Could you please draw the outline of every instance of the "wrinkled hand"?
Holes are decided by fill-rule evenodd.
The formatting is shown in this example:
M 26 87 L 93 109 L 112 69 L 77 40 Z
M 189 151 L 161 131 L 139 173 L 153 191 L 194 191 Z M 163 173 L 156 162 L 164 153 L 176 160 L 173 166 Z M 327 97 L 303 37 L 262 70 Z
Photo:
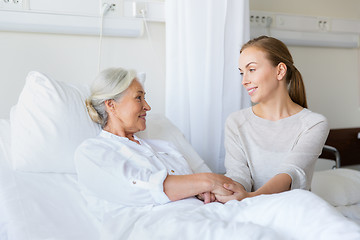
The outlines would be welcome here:
M 225 203 L 231 200 L 236 200 L 241 201 L 241 200 L 250 196 L 249 194 L 240 183 L 236 182 L 231 182 L 233 183 L 226 183 L 222 186 L 226 189 L 233 192 L 233 194 L 231 195 L 227 195 L 215 194 L 216 200 L 220 202 Z
M 210 203 L 216 201 L 215 194 L 214 194 L 210 192 L 203 192 L 205 193 L 198 194 L 196 197 L 201 200 L 204 201 L 205 204 Z

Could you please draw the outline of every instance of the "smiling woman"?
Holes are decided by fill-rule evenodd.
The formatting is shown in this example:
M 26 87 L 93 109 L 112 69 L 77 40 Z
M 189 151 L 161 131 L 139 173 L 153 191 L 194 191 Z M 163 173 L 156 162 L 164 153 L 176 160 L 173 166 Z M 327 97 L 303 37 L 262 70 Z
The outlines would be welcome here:
M 134 139 L 133 134 L 137 132 L 145 130 L 146 126 L 146 112 L 152 109 L 148 104 L 145 99 L 145 93 L 142 86 L 139 81 L 135 80 L 130 85 L 123 95 L 121 99 L 111 99 L 104 101 L 104 103 L 108 113 L 108 122 L 104 129 L 105 130 L 113 133 L 119 136 L 128 138 L 139 143 L 138 141 Z
M 286 45 L 277 39 L 265 36 L 261 36 L 245 43 L 240 52 L 239 65 L 240 72 L 243 77 L 242 84 L 248 91 L 254 106 L 231 114 L 227 120 L 225 130 L 225 141 L 226 155 L 225 159 L 226 175 L 238 182 L 234 185 L 229 185 L 228 189 L 236 192 L 231 196 L 226 196 L 220 201 L 238 200 L 263 194 L 279 193 L 292 189 L 304 189 L 309 190 L 316 160 L 320 154 L 329 131 L 327 120 L 324 116 L 314 113 L 307 109 L 305 90 L 301 75 L 294 65 L 293 59 Z
M 134 71 L 130 71 L 120 68 L 110 68 L 101 72 L 95 80 L 91 88 L 92 95 L 86 100 L 88 112 L 93 121 L 101 125 L 102 130 L 96 138 L 90 138 L 84 141 L 76 150 L 75 159 L 79 182 L 84 187 L 85 197 L 92 200 L 94 196 L 100 201 L 109 201 L 109 206 L 105 208 L 100 207 L 100 212 L 109 209 L 115 203 L 124 207 L 133 206 L 143 206 L 149 204 L 161 204 L 197 195 L 204 199 L 205 203 L 216 200 L 214 194 L 227 195 L 233 193 L 223 187 L 224 183 L 234 183 L 231 179 L 222 175 L 211 173 L 203 173 L 193 174 L 189 166 L 182 155 L 168 142 L 157 140 L 144 140 L 134 135 L 138 132 L 146 129 L 146 114 L 151 108 L 145 99 L 145 92 Z M 121 188 L 121 193 L 117 190 Z
M 268 96 L 270 99 L 276 97 L 278 100 L 280 96 L 286 103 L 290 100 L 294 103 L 304 108 L 307 108 L 305 89 L 301 74 L 296 68 L 292 57 L 286 45 L 277 39 L 263 36 L 250 41 L 243 46 L 241 50 L 241 56 L 239 59 L 239 67 L 240 73 L 243 77 L 243 84 L 251 96 L 258 88 L 257 84 L 263 85 L 263 89 L 273 96 Z M 256 100 L 252 99 L 252 102 L 258 103 L 261 100 Z M 268 99 L 263 99 L 262 102 L 266 101 Z

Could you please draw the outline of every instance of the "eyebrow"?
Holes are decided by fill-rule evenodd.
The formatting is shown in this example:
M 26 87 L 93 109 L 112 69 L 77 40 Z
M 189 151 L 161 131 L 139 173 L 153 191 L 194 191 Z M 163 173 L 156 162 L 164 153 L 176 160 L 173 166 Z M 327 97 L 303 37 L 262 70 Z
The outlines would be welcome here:
M 244 67 L 246 68 L 251 64 L 256 64 L 256 62 L 250 62 Z M 238 69 L 241 71 L 241 69 L 239 67 Z
M 138 91 L 137 92 L 137 93 L 144 94 L 146 94 L 146 92 L 140 90 Z

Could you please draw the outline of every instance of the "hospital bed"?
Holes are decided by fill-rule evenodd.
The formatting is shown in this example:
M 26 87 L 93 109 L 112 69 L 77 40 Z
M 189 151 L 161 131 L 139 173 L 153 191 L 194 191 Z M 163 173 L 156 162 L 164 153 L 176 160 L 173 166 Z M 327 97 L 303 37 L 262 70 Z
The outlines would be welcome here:
M 82 197 L 77 182 L 72 156 L 75 149 L 81 141 L 88 137 L 96 136 L 100 129 L 87 116 L 84 104 L 84 100 L 89 93 L 89 89 L 85 86 L 77 86 L 53 80 L 38 72 L 30 72 L 17 104 L 11 109 L 10 119 L 0 119 L 0 240 L 61 239 L 67 240 L 76 239 L 100 239 L 101 224 L 88 209 L 87 204 Z M 360 171 L 337 168 L 315 172 L 313 177 L 312 191 L 317 194 L 339 210 L 345 216 L 360 224 Z M 177 128 L 164 116 L 157 114 L 150 114 L 147 119 L 147 130 L 139 133 L 139 137 L 161 139 L 172 142 L 188 161 L 194 172 L 209 172 L 210 170 Z

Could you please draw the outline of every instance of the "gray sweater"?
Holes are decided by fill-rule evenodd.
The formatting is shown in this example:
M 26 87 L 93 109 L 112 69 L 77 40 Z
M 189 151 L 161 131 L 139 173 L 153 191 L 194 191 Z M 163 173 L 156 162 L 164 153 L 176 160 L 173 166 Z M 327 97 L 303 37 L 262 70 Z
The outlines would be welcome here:
M 254 191 L 258 189 L 273 177 L 278 174 L 285 173 L 289 174 L 292 179 L 291 189 L 310 189 L 315 163 L 321 152 L 329 131 L 328 123 L 325 117 L 319 114 L 311 112 L 310 110 L 304 109 L 298 113 L 286 118 L 275 121 L 266 120 L 255 115 L 251 107 L 231 114 L 226 121 L 225 130 L 225 144 L 226 154 L 225 161 L 226 175 L 244 186 L 247 191 Z

